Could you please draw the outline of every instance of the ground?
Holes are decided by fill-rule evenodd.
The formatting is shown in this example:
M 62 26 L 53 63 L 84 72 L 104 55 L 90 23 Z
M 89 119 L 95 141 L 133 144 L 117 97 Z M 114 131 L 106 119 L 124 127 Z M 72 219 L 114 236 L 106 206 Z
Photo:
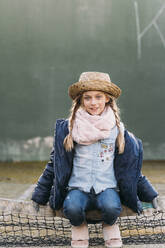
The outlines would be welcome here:
M 20 197 L 26 197 L 24 196 L 23 196 L 25 191 L 37 183 L 37 181 L 43 170 L 47 162 L 43 161 L 44 162 L 18 162 L 10 163 L 6 162 L 6 163 L 1 162 L 0 165 L 0 198 L 23 199 Z M 143 167 L 142 172 L 151 182 L 159 192 L 160 195 L 165 195 L 165 161 L 144 161 L 143 163 Z
M 43 162 L 24 162 L 4 163 L 0 162 L 0 198 L 4 198 L 17 199 L 27 200 L 31 198 L 31 192 L 35 185 L 45 166 L 47 162 L 45 161 Z M 165 161 L 144 161 L 143 166 L 142 173 L 148 178 L 158 191 L 160 195 L 165 196 Z M 161 248 L 165 247 L 165 244 L 146 244 L 142 245 L 124 245 L 123 248 Z M 96 246 L 99 248 L 103 248 L 105 246 Z M 61 248 L 61 246 L 57 246 L 55 248 Z M 70 246 L 63 246 L 62 247 L 67 248 Z M 16 248 L 21 248 L 20 246 Z

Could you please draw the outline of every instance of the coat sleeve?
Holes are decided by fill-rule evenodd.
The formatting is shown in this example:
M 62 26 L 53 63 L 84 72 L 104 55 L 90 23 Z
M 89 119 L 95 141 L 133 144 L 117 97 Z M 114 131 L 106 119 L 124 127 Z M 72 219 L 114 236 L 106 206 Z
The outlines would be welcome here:
M 144 202 L 152 202 L 153 199 L 158 196 L 158 193 L 157 192 L 146 177 L 141 174 L 139 177 L 137 185 L 137 193 L 140 200 Z
M 140 174 L 140 172 L 142 164 L 142 142 L 131 133 L 126 130 L 125 131 L 125 146 L 124 153 L 120 154 L 119 155 L 117 151 L 115 155 L 114 166 L 115 174 L 117 181 L 119 189 L 119 193 L 122 204 L 123 204 L 130 208 L 135 212 L 138 213 L 142 212 L 142 207 L 137 195 L 137 185 Z
M 50 159 L 45 168 L 41 176 L 40 177 L 36 186 L 33 193 L 32 192 L 32 197 L 31 199 L 35 202 L 39 204 L 44 205 L 48 202 L 50 194 L 51 189 L 53 184 L 54 174 L 53 164 L 54 162 L 54 148 L 53 148 L 50 155 Z

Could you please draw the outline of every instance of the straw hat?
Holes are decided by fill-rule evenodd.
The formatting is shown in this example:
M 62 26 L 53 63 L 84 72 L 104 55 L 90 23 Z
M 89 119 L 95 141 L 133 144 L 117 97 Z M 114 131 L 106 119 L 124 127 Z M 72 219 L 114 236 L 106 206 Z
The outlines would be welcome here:
M 118 98 L 119 97 L 121 93 L 121 89 L 118 86 L 111 82 L 109 74 L 100 72 L 83 72 L 80 76 L 79 81 L 71 85 L 68 90 L 69 94 L 69 95 L 73 100 L 79 95 L 86 91 L 91 91 L 89 90 L 98 91 L 96 90 L 100 91 L 105 92 L 111 95 L 116 98 Z

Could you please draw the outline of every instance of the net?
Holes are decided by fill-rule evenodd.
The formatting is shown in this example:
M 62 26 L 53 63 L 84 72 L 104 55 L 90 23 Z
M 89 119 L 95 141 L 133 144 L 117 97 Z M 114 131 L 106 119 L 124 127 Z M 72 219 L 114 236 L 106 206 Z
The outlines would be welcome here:
M 71 230 L 71 226 L 68 220 L 62 217 L 62 212 L 56 212 L 56 213 L 47 206 L 41 206 L 37 212 L 31 201 L 20 201 L 5 199 L 0 199 L 0 246 L 62 246 L 70 244 Z M 139 216 L 135 214 L 125 207 L 123 207 L 123 211 L 117 222 L 118 222 L 124 244 L 144 244 L 165 243 L 165 198 L 161 197 L 159 200 L 159 208 L 155 211 L 150 204 L 143 203 L 143 214 Z M 90 244 L 92 246 L 103 245 L 102 228 L 101 222 L 94 224 L 89 224 Z M 88 219 L 95 217 L 98 221 L 100 217 L 97 212 L 88 212 Z

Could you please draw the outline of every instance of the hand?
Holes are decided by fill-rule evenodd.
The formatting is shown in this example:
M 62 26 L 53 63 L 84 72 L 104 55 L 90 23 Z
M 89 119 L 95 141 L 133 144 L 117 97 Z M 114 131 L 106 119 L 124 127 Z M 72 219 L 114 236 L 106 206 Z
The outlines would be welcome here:
M 39 213 L 40 205 L 39 204 L 33 201 L 33 206 L 37 213 L 38 211 Z
M 157 197 L 155 197 L 152 202 L 153 208 L 156 209 L 158 208 L 158 202 Z

